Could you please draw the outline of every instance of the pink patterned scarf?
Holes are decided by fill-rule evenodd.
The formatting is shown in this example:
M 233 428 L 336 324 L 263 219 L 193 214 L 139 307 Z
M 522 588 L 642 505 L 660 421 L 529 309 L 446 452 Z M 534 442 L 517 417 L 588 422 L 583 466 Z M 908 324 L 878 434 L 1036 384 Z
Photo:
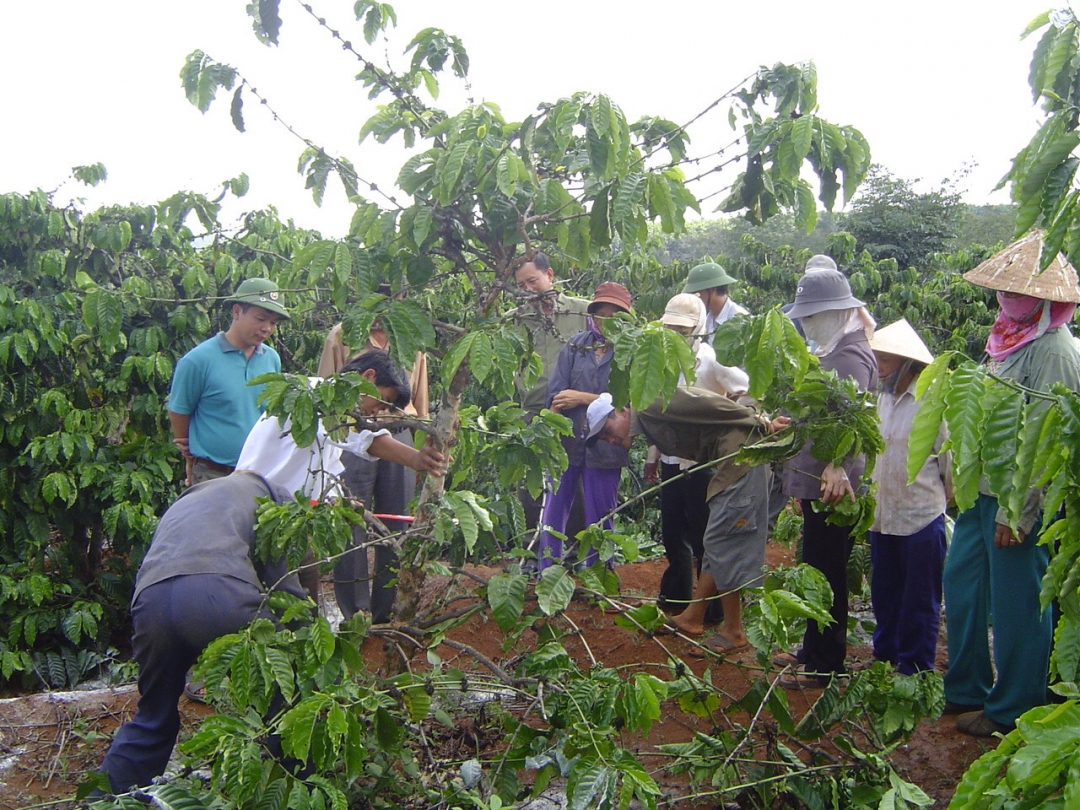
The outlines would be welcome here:
M 999 314 L 993 326 L 985 349 L 992 360 L 998 363 L 1023 346 L 1034 341 L 1050 330 L 1069 322 L 1076 309 L 1077 304 L 1065 302 L 1054 302 L 1024 295 L 1008 294 L 998 291 Z

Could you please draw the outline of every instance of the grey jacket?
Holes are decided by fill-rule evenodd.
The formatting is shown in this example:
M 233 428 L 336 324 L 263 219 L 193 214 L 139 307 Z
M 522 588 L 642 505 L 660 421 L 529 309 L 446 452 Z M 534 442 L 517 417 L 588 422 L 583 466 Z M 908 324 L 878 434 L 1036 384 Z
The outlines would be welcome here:
M 844 336 L 832 352 L 821 358 L 821 369 L 834 370 L 841 379 L 852 378 L 862 391 L 874 389 L 878 383 L 877 361 L 862 330 Z M 783 474 L 783 492 L 785 496 L 811 500 L 819 500 L 821 493 L 821 476 L 828 463 L 814 458 L 811 445 L 807 445 L 793 458 L 784 463 Z M 865 455 L 861 454 L 847 458 L 843 465 L 853 489 L 858 491 L 865 468 Z
M 284 561 L 266 567 L 254 560 L 256 498 L 270 496 L 278 503 L 295 499 L 285 488 L 270 483 L 254 472 L 237 472 L 225 477 L 200 483 L 185 490 L 161 518 L 148 551 L 139 569 L 132 603 L 147 586 L 178 576 L 200 574 L 217 574 L 234 577 L 264 590 L 278 582 L 287 571 Z M 277 588 L 302 598 L 307 595 L 294 574 L 290 574 Z

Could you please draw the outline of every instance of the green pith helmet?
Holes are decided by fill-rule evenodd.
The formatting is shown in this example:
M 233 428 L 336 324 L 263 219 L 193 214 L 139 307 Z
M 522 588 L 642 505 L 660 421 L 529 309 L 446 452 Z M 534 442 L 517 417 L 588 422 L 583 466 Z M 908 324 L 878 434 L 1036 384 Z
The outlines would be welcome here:
M 689 273 L 682 292 L 687 293 L 693 293 L 722 286 L 738 283 L 738 280 L 731 276 L 721 265 L 711 262 L 706 262 L 693 267 Z
M 281 302 L 282 298 L 276 283 L 267 279 L 259 278 L 246 279 L 241 283 L 232 297 L 226 300 L 225 304 L 242 303 L 254 305 L 276 314 L 286 320 L 290 318 L 289 314 Z

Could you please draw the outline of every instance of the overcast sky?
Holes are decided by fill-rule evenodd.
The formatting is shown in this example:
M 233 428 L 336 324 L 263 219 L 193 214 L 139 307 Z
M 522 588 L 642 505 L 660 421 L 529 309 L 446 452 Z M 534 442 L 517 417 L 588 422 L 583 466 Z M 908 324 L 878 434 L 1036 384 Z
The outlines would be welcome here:
M 860 0 L 739 0 L 669 0 L 651 3 L 554 0 L 533 4 L 487 0 L 397 0 L 398 33 L 363 52 L 402 65 L 404 44 L 422 27 L 438 26 L 462 38 L 472 61 L 468 88 L 448 77 L 437 105 L 456 112 L 468 97 L 498 103 L 509 120 L 520 120 L 538 105 L 580 90 L 607 92 L 632 120 L 647 113 L 684 123 L 761 65 L 812 59 L 818 67 L 820 116 L 862 129 L 875 159 L 900 177 L 924 179 L 926 189 L 976 163 L 962 185 L 970 202 L 1007 202 L 1006 193 L 989 194 L 1040 121 L 1025 80 L 1035 38 L 1018 38 L 1028 21 L 1053 5 L 1045 0 L 912 0 L 889 3 Z M 0 192 L 58 188 L 57 202 L 84 196 L 89 204 L 159 201 L 180 188 L 212 194 L 223 180 L 246 171 L 252 192 L 229 210 L 231 214 L 271 204 L 300 225 L 340 236 L 347 228 L 351 212 L 335 184 L 318 210 L 295 170 L 303 145 L 247 98 L 247 134 L 237 133 L 229 122 L 227 97 L 204 115 L 186 101 L 177 76 L 187 54 L 197 48 L 238 68 L 300 133 L 355 162 L 360 176 L 388 186 L 405 154 L 370 142 L 358 147 L 356 134 L 374 107 L 353 77 L 359 68 L 354 56 L 344 53 L 295 0 L 282 0 L 281 46 L 274 48 L 257 43 L 244 9 L 247 0 L 0 0 Z M 707 154 L 733 139 L 725 114 L 713 113 L 691 127 L 691 154 Z M 352 17 L 353 0 L 309 0 L 315 9 L 362 47 L 363 37 Z M 110 179 L 96 190 L 65 182 L 72 166 L 104 162 Z

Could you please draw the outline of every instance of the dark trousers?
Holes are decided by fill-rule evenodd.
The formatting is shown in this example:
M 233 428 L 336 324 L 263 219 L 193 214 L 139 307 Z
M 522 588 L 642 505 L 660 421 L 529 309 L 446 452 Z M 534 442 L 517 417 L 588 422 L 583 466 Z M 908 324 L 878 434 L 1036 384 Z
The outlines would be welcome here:
M 335 597 L 345 618 L 350 618 L 361 610 L 371 611 L 373 623 L 386 623 L 390 620 L 396 595 L 397 557 L 391 547 L 374 546 L 374 575 L 369 572 L 367 549 L 356 547 L 368 541 L 368 532 L 364 526 L 356 526 L 353 531 L 353 550 L 338 560 L 334 570 Z M 345 467 L 341 480 L 351 496 L 361 501 L 370 512 L 385 514 L 406 514 L 415 492 L 416 476 L 412 469 L 383 460 L 368 461 L 351 454 L 344 454 L 342 460 Z M 384 521 L 391 532 L 404 531 L 410 525 L 400 521 Z M 394 438 L 410 444 L 411 433 L 406 431 Z
M 830 612 L 834 622 L 823 629 L 813 620 L 808 621 L 800 656 L 807 672 L 828 673 L 844 673 L 845 667 L 848 608 L 847 565 L 853 546 L 848 527 L 826 524 L 827 513 L 817 513 L 813 511 L 814 500 L 803 499 L 803 562 L 823 572 L 833 592 L 833 600 Z
M 677 608 L 686 606 L 672 603 L 688 602 L 693 596 L 695 571 L 699 570 L 703 552 L 702 540 L 709 518 L 709 509 L 706 496 L 709 482 L 713 474 L 712 470 L 698 470 L 663 486 L 660 491 L 662 536 L 668 566 L 661 578 L 659 595 L 662 602 Z M 683 474 L 678 464 L 660 463 L 661 481 L 667 482 Z
M 139 701 L 134 718 L 118 729 L 100 770 L 108 775 L 113 791 L 119 793 L 150 784 L 153 778 L 163 773 L 170 757 L 180 726 L 178 701 L 184 689 L 186 673 L 206 646 L 219 637 L 238 631 L 259 614 L 263 594 L 254 585 L 232 577 L 214 574 L 180 576 L 149 586 L 140 593 L 132 607 L 133 631 L 133 656 L 139 665 Z
M 871 596 L 876 625 L 873 637 L 874 657 L 895 664 L 900 674 L 909 675 L 917 671 L 934 669 L 942 600 L 942 575 L 946 551 L 944 515 L 943 514 L 914 534 L 906 536 L 885 535 L 878 532 L 870 532 L 872 572 Z

